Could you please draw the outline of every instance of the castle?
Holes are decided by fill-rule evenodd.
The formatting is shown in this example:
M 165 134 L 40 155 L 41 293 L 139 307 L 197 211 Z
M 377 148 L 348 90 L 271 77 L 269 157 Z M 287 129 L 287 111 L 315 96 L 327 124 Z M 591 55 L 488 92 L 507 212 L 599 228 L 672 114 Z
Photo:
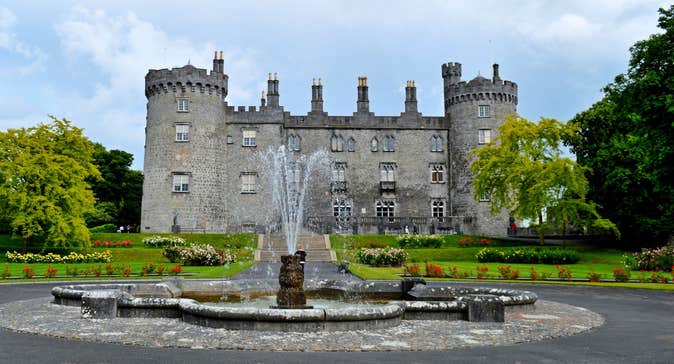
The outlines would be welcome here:
M 211 72 L 189 65 L 171 69 L 150 70 L 145 78 L 147 114 L 141 232 L 195 231 L 210 232 L 265 232 L 276 217 L 269 217 L 271 196 L 268 171 L 254 158 L 257 152 L 284 144 L 292 153 L 307 154 L 322 149 L 328 150 L 332 169 L 328 177 L 312 186 L 310 202 L 306 207 L 304 228 L 320 233 L 453 233 L 505 235 L 509 224 L 508 212 L 490 215 L 486 195 L 477 201 L 473 197 L 468 158 L 470 151 L 492 141 L 506 114 L 516 114 L 517 83 L 500 79 L 498 65 L 494 63 L 492 79 L 477 77 L 467 82 L 461 80 L 461 63 L 442 64 L 445 114 L 441 116 L 423 116 L 417 109 L 417 95 L 414 81 L 407 81 L 403 112 L 398 116 L 378 116 L 370 111 L 367 78 L 358 77 L 356 111 L 350 116 L 332 116 L 323 111 L 323 86 L 321 80 L 314 80 L 312 87 L 311 111 L 304 115 L 292 115 L 281 106 L 278 76 L 269 74 L 267 93 L 263 92 L 259 107 L 229 106 L 226 100 L 228 89 L 228 75 L 224 73 L 224 60 L 216 51 Z

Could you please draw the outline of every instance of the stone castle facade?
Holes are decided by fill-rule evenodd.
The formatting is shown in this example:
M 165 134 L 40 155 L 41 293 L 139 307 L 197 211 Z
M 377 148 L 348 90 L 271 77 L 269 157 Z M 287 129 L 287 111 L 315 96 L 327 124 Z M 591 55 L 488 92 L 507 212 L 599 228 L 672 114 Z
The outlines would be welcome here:
M 315 80 L 312 86 L 311 111 L 305 115 L 292 115 L 281 107 L 278 76 L 269 74 L 268 90 L 262 96 L 260 106 L 234 107 L 227 104 L 228 77 L 224 72 L 224 60 L 215 53 L 211 72 L 188 65 L 179 68 L 150 70 L 146 76 L 147 116 L 141 232 L 197 231 L 212 232 L 265 232 L 278 218 L 269 214 L 272 197 L 268 172 L 256 156 L 261 151 L 284 144 L 294 154 L 308 154 L 321 149 L 329 151 L 331 173 L 311 186 L 304 221 L 305 228 L 320 233 L 399 233 L 404 232 L 506 235 L 510 219 L 506 212 L 496 215 L 489 214 L 487 195 L 477 202 L 473 197 L 468 158 L 469 152 L 491 141 L 506 115 L 515 113 L 518 100 L 516 83 L 500 79 L 498 65 L 494 64 L 492 78 L 477 77 L 467 82 L 461 80 L 461 63 L 442 64 L 445 114 L 441 116 L 423 116 L 417 109 L 417 94 L 414 81 L 407 82 L 404 110 L 399 116 L 378 116 L 370 111 L 367 78 L 358 78 L 356 111 L 350 116 L 331 116 L 323 110 L 323 82 Z

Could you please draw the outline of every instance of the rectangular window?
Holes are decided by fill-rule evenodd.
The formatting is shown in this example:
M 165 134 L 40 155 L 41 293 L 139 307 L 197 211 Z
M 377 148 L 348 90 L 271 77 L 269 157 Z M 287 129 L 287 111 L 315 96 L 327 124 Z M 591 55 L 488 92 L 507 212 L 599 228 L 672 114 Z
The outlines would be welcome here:
M 345 181 L 345 175 L 346 163 L 344 162 L 336 162 L 333 164 L 332 177 L 332 181 L 335 182 L 340 182 Z
M 242 145 L 245 146 L 249 147 L 256 146 L 256 131 L 254 130 L 243 130 L 243 140 Z
M 254 223 L 243 223 L 242 226 L 242 232 L 245 233 L 255 233 L 256 231 L 256 224 Z
M 431 175 L 431 183 L 444 183 L 445 181 L 444 177 L 445 171 L 445 165 L 443 164 L 439 164 L 435 163 L 430 165 Z
M 395 211 L 395 202 L 393 201 L 388 200 L 384 200 L 382 201 L 377 201 L 375 205 L 375 210 L 377 218 L 378 217 L 394 217 Z
M 227 135 L 226 140 L 227 144 L 231 144 L 235 143 L 233 141 L 233 137 L 231 135 Z
M 245 173 L 241 173 L 241 193 L 256 193 L 256 173 L 254 172 L 243 172 Z
M 395 178 L 396 164 L 394 163 L 380 163 L 380 181 L 383 182 L 395 182 Z
M 189 99 L 185 98 L 178 98 L 178 112 L 189 112 Z
M 491 116 L 490 115 L 490 106 L 488 105 L 479 105 L 478 108 L 478 116 L 482 118 Z
M 176 133 L 175 140 L 178 141 L 184 142 L 185 141 L 189 141 L 189 132 L 190 126 L 186 124 L 177 124 L 176 126 L 175 124 L 175 129 Z
M 173 192 L 189 192 L 189 175 L 185 174 L 174 174 L 173 177 Z
M 478 144 L 487 144 L 491 142 L 491 129 L 480 129 L 478 132 Z

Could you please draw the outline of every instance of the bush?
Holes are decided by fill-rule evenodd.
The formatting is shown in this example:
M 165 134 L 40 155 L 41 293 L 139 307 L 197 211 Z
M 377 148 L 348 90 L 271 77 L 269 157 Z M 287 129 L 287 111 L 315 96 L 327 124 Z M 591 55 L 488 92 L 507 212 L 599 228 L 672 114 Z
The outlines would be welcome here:
M 153 247 L 181 246 L 185 246 L 189 245 L 181 237 L 175 236 L 152 236 L 143 239 L 142 241 L 146 246 Z
M 483 248 L 477 252 L 476 257 L 479 262 L 517 263 L 534 264 L 573 264 L 578 262 L 580 258 L 577 252 L 570 250 L 551 248 L 525 247 L 517 248 Z
M 624 263 L 626 267 L 631 270 L 660 271 L 666 272 L 671 270 L 674 263 L 674 246 L 664 246 L 664 247 L 653 249 L 648 249 L 644 248 L 641 252 L 635 253 L 631 256 L 624 257 Z
M 92 233 L 116 233 L 117 231 L 117 227 L 113 224 L 105 224 L 103 225 L 96 226 L 88 229 Z
M 213 266 L 235 262 L 236 260 L 235 256 L 229 250 L 221 251 L 217 251 L 211 244 L 194 244 L 187 246 L 171 246 L 164 248 L 163 255 L 173 263 L 180 263 L 189 266 Z
M 630 272 L 631 271 L 618 268 L 613 270 L 613 276 L 616 282 L 628 282 L 630 278 Z
M 443 240 L 441 237 L 432 235 L 402 235 L 397 238 L 397 242 L 400 248 L 406 248 L 410 249 L 419 248 L 437 248 L 441 247 Z
M 428 277 L 433 277 L 438 278 L 445 277 L 445 274 L 440 266 L 430 263 L 426 263 L 426 272 L 425 276 Z
M 106 250 L 103 252 L 98 252 L 83 254 L 72 252 L 65 256 L 51 253 L 45 254 L 39 254 L 29 253 L 23 254 L 15 252 L 6 252 L 7 262 L 12 263 L 92 263 L 99 262 L 108 263 L 112 261 L 112 255 L 110 250 Z
M 370 249 L 366 248 L 360 249 L 357 253 L 357 258 L 360 263 L 375 266 L 401 266 L 407 259 L 409 255 L 405 250 L 401 249 L 388 247 L 389 248 L 378 248 Z

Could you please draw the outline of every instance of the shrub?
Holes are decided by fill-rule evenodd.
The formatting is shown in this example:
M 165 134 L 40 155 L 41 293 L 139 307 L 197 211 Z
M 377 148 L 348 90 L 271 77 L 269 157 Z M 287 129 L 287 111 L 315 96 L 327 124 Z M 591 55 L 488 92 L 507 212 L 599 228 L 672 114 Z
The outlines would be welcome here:
M 125 248 L 127 247 L 131 247 L 135 244 L 133 242 L 128 240 L 124 240 L 120 242 L 115 241 L 111 242 L 107 240 L 101 242 L 100 240 L 94 240 L 96 241 L 92 242 L 92 247 L 96 247 L 113 248 L 121 247 Z
M 181 246 L 185 246 L 188 245 L 185 240 L 180 237 L 176 236 L 153 236 L 142 239 L 142 241 L 146 246 L 153 247 Z
M 102 262 L 107 263 L 112 261 L 112 255 L 110 249 L 102 252 L 96 252 L 85 254 L 70 252 L 68 255 L 64 256 L 52 253 L 44 254 L 39 254 L 29 253 L 23 254 L 15 252 L 6 252 L 7 261 L 11 263 L 85 263 Z
M 570 264 L 577 263 L 580 258 L 577 252 L 570 250 L 551 248 L 525 247 L 520 247 L 516 248 L 484 248 L 479 250 L 476 255 L 477 260 L 484 263 L 488 262 L 509 263 L 542 264 Z
M 117 232 L 117 229 L 116 225 L 112 224 L 103 224 L 105 225 L 101 225 L 94 227 L 93 227 L 88 230 L 92 233 L 113 233 Z
M 492 241 L 484 237 L 481 238 L 476 240 L 470 237 L 465 237 L 458 240 L 458 245 L 460 248 L 467 247 L 484 246 L 492 244 Z
M 439 248 L 442 244 L 443 240 L 441 237 L 432 235 L 402 235 L 397 238 L 397 242 L 400 248 L 414 249 L 415 248 Z
M 426 271 L 425 277 L 433 277 L 437 278 L 444 277 L 445 275 L 441 267 L 437 265 L 430 263 L 426 263 L 425 267 Z
M 615 281 L 618 282 L 628 282 L 630 278 L 630 271 L 628 270 L 617 268 L 619 269 L 614 269 L 612 273 Z
M 641 252 L 635 253 L 631 256 L 624 256 L 623 262 L 628 270 L 664 271 L 663 272 L 669 271 L 674 264 L 674 246 L 664 246 L 664 247 L 653 249 L 642 249 Z
M 9 270 L 9 266 L 7 264 L 5 270 L 1 273 L 0 274 L 0 278 L 5 279 L 9 278 L 11 275 L 11 274 Z
M 23 278 L 28 279 L 32 279 L 34 276 L 34 272 L 32 268 L 30 267 L 24 267 L 22 271 Z
M 48 265 L 48 267 L 44 275 L 47 278 L 52 278 L 56 276 L 57 270 L 50 267 L 52 266 Z
M 565 267 L 558 265 L 556 267 L 558 271 L 558 278 L 562 279 L 563 280 L 570 280 L 573 276 L 571 270 Z
M 477 271 L 477 279 L 482 279 L 486 277 L 489 277 L 487 272 L 489 270 L 487 266 L 478 266 L 476 267 Z
M 174 276 L 180 274 L 182 271 L 182 267 L 180 265 L 176 265 L 176 266 L 170 269 L 169 274 Z
M 514 280 L 518 278 L 519 276 L 519 271 L 517 270 L 513 270 L 510 265 L 506 266 L 498 266 L 497 268 L 499 272 L 499 279 L 505 279 Z
M 76 267 L 71 268 L 70 266 L 66 266 L 66 273 L 67 275 L 75 277 L 79 275 L 79 269 L 80 268 Z
M 388 244 L 384 242 L 378 241 L 369 241 L 365 242 L 354 242 L 354 248 L 384 248 L 388 247 Z
M 386 248 L 375 248 L 371 249 L 367 248 L 360 249 L 357 253 L 357 258 L 360 263 L 375 266 L 401 266 L 407 259 L 410 255 L 403 249 L 388 247 Z
M 224 263 L 232 263 L 236 260 L 234 255 L 228 250 L 218 252 L 211 244 L 193 244 L 185 247 L 177 246 L 170 246 L 165 248 L 162 254 L 173 263 L 179 263 L 190 266 L 211 266 L 220 265 Z
M 413 265 L 405 265 L 404 268 L 404 273 L 413 277 L 419 277 L 420 275 L 420 267 L 415 263 L 411 264 Z
M 592 272 L 588 272 L 587 274 L 587 278 L 588 278 L 590 282 L 599 282 L 603 276 L 603 274 L 602 273 Z

